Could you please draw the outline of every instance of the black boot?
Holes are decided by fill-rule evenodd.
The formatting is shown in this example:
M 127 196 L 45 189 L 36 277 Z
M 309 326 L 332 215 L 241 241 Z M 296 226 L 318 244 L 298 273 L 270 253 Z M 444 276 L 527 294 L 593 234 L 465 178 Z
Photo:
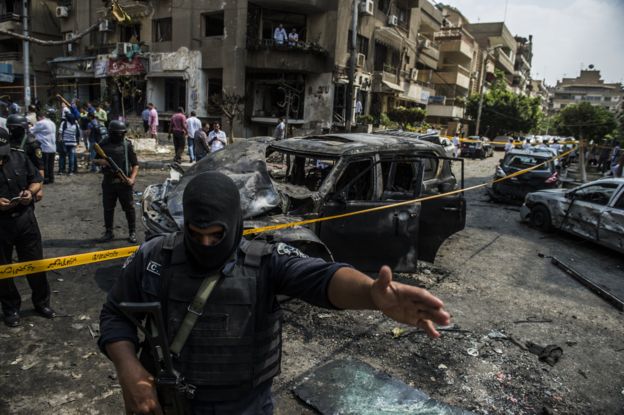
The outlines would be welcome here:
M 101 243 L 108 242 L 114 239 L 114 235 L 112 230 L 111 229 L 107 229 L 100 239 L 97 241 Z
M 133 243 L 137 243 L 136 233 L 134 231 L 130 231 L 129 233 L 128 242 Z

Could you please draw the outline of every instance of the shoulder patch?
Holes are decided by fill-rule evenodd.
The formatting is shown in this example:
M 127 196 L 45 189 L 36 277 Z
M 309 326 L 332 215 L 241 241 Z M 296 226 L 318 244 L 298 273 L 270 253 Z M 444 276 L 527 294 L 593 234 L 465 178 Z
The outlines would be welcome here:
M 43 155 L 42 157 L 42 150 L 39 148 L 38 147 L 35 151 L 35 156 L 40 159 L 42 159 Z
M 298 249 L 292 246 L 285 243 L 278 243 L 276 246 L 276 250 L 279 255 L 295 256 L 297 257 L 304 258 L 309 257 Z
M 152 273 L 158 276 L 160 276 L 162 265 L 157 263 L 153 261 L 149 261 L 146 268 L 147 271 Z

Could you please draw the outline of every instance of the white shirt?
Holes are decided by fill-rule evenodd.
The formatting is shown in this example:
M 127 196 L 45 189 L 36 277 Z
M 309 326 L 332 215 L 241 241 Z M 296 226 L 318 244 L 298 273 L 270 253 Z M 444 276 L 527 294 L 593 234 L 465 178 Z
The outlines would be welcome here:
M 284 139 L 285 137 L 285 125 L 283 121 L 282 121 L 276 126 L 274 134 L 274 138 L 279 139 Z
M 223 149 L 227 142 L 227 138 L 226 133 L 222 131 L 216 132 L 211 130 L 209 137 L 210 149 L 211 153 Z
M 505 144 L 504 149 L 505 152 L 508 152 L 514 148 L 514 145 L 513 144 L 508 142 L 508 143 Z
M 557 143 L 553 143 L 555 144 L 550 145 L 550 148 L 555 150 L 558 154 L 561 150 L 561 145 Z
M 45 153 L 56 153 L 56 125 L 50 119 L 44 118 L 36 123 L 31 129 L 31 133 L 35 135 L 36 140 L 40 143 L 41 151 Z
M 277 27 L 274 32 L 274 37 L 273 35 L 274 40 L 277 44 L 281 44 L 285 43 L 288 37 L 288 36 L 284 28 Z
M 460 145 L 460 141 L 458 136 L 454 136 L 452 139 L 452 143 L 455 147 L 459 147 Z
M 194 116 L 190 117 L 186 120 L 187 125 L 186 125 L 188 133 L 189 138 L 194 138 L 195 134 L 196 131 L 202 128 L 201 122 L 197 117 Z
M 522 149 L 525 150 L 529 149 L 531 148 L 531 144 L 527 142 L 526 142 L 522 145 Z

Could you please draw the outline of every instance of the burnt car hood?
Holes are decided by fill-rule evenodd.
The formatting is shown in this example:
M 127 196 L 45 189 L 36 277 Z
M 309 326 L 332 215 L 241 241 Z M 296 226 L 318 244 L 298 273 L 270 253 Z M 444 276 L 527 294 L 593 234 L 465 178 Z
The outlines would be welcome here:
M 181 230 L 183 223 L 182 196 L 189 181 L 197 175 L 209 171 L 218 171 L 227 175 L 234 181 L 240 192 L 243 215 L 245 219 L 267 214 L 274 210 L 279 210 L 282 200 L 280 193 L 269 175 L 265 159 L 265 152 L 270 140 L 255 139 L 242 141 L 229 145 L 227 151 L 221 151 L 214 153 L 192 166 L 183 176 L 177 185 L 165 196 L 168 213 Z

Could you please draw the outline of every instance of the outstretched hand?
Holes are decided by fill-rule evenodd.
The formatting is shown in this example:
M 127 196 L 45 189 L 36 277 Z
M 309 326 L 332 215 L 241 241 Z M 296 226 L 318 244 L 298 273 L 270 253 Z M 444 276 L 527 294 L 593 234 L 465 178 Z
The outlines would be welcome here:
M 421 328 L 432 338 L 436 338 L 441 335 L 435 328 L 434 324 L 443 325 L 450 325 L 450 314 L 444 310 L 444 305 L 442 301 L 424 289 L 392 281 L 392 270 L 387 266 L 383 266 L 380 270 L 378 279 L 371 286 L 371 296 L 376 307 L 386 315 L 398 322 L 407 324 Z

